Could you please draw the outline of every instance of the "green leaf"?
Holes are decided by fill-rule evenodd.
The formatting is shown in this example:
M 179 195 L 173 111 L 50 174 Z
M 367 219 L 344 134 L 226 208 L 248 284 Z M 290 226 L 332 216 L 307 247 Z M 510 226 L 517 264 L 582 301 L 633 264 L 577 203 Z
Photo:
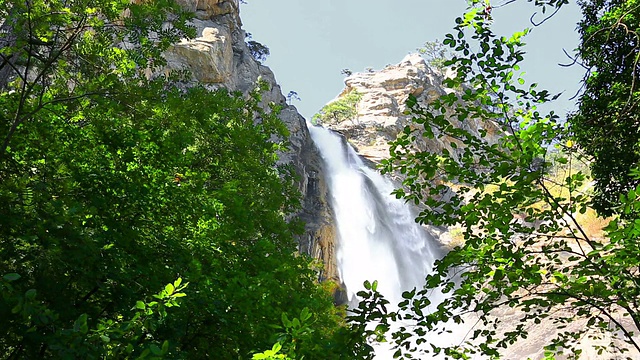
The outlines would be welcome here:
M 167 295 L 172 295 L 174 293 L 175 289 L 176 288 L 172 285 L 174 284 L 167 284 L 165 287 L 165 291 Z
M 87 322 L 88 316 L 85 312 L 85 314 L 80 315 L 76 321 L 74 322 L 74 326 L 73 328 L 75 332 L 80 332 L 78 333 L 86 334 L 88 331 L 88 327 Z
M 19 274 L 15 273 L 10 273 L 3 276 L 3 279 L 10 282 L 15 281 L 21 278 L 21 277 Z
M 363 284 L 364 288 L 367 290 L 371 290 L 372 286 L 370 282 L 367 280 L 365 280 Z
M 22 309 L 22 302 L 20 302 L 14 306 L 11 311 L 12 314 L 16 314 L 20 312 Z
M 292 322 L 288 319 L 287 314 L 283 312 L 281 315 L 281 320 L 286 329 L 292 327 Z
M 149 349 L 150 349 L 152 354 L 159 356 L 163 355 L 163 353 L 162 349 L 155 344 L 151 344 Z

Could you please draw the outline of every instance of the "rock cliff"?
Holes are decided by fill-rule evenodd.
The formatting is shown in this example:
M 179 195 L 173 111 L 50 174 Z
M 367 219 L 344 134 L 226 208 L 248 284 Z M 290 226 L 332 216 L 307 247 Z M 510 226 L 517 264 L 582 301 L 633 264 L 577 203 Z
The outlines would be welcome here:
M 183 40 L 169 49 L 165 54 L 168 64 L 168 70 L 184 69 L 190 71 L 192 75 L 191 84 L 199 83 L 210 89 L 225 88 L 246 94 L 255 88 L 258 78 L 270 84 L 270 90 L 263 94 L 263 104 L 274 103 L 283 106 L 280 117 L 290 131 L 290 150 L 280 155 L 280 162 L 292 165 L 298 174 L 298 186 L 303 196 L 301 212 L 292 215 L 306 222 L 305 233 L 298 238 L 300 251 L 321 260 L 326 265 L 320 275 L 321 279 L 338 280 L 334 256 L 335 240 L 331 210 L 327 201 L 327 188 L 323 177 L 322 160 L 310 137 L 305 119 L 299 114 L 294 106 L 288 105 L 270 69 L 254 59 L 245 40 L 246 34 L 242 29 L 239 11 L 239 0 L 177 0 L 183 7 L 196 15 L 191 22 L 196 29 L 197 37 L 191 40 Z
M 425 105 L 439 96 L 456 90 L 445 88 L 442 83 L 447 74 L 431 68 L 419 54 L 409 54 L 397 65 L 389 65 L 379 71 L 355 73 L 345 79 L 345 87 L 339 98 L 356 90 L 362 97 L 356 106 L 357 114 L 353 119 L 326 125 L 331 128 L 342 133 L 361 155 L 375 163 L 389 156 L 389 147 L 388 142 L 394 140 L 409 122 L 411 115 L 404 114 L 406 107 L 405 103 L 410 94 L 415 96 L 420 104 Z M 457 122 L 457 126 L 467 129 L 473 134 L 478 135 L 480 129 L 487 130 L 489 140 L 500 136 L 501 130 L 494 124 L 471 119 L 464 122 Z M 448 139 L 444 141 L 436 139 L 422 139 L 418 146 L 422 150 L 440 152 L 445 148 L 454 154 L 457 150 L 451 148 Z

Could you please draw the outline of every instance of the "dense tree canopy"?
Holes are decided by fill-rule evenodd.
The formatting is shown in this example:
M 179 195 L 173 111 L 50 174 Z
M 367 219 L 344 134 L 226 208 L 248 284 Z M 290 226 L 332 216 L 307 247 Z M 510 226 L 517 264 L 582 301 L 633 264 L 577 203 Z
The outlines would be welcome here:
M 340 353 L 361 340 L 346 329 L 327 292 L 317 284 L 308 258 L 297 255 L 293 234 L 298 226 L 284 220 L 299 203 L 288 169 L 276 166 L 276 151 L 286 149 L 287 130 L 277 117 L 278 108 L 260 109 L 260 89 L 248 96 L 194 87 L 186 90 L 180 87 L 180 74 L 151 78 L 147 75 L 163 68 L 162 51 L 180 38 L 194 34 L 185 22 L 188 17 L 173 1 L 143 1 L 38 0 L 23 2 L 0 2 L 2 25 L 0 57 L 0 312 L 0 359 L 64 359 L 129 358 L 238 359 L 272 346 L 284 313 L 298 317 L 304 309 L 307 333 L 296 335 L 297 352 L 309 359 L 343 358 Z
M 636 1 L 581 1 L 584 16 L 579 25 L 581 44 L 579 51 L 579 59 L 589 71 L 584 84 L 585 88 L 579 102 L 579 110 L 569 119 L 576 139 L 588 155 L 592 157 L 591 170 L 595 180 L 597 193 L 594 199 L 594 206 L 605 215 L 619 212 L 618 203 L 619 197 L 637 185 L 637 180 L 629 171 L 638 166 L 640 159 L 639 143 L 640 139 L 639 120 L 640 90 L 640 33 L 640 3 Z

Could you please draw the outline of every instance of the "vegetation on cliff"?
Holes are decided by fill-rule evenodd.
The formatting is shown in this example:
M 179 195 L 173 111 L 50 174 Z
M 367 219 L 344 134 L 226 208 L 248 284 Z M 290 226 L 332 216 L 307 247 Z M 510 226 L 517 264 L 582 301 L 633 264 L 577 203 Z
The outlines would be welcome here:
M 358 103 L 362 98 L 362 94 L 355 90 L 353 90 L 337 98 L 326 105 L 317 113 L 313 116 L 312 120 L 314 124 L 337 124 L 346 121 L 350 121 L 355 124 L 357 120 L 358 113 L 357 108 Z

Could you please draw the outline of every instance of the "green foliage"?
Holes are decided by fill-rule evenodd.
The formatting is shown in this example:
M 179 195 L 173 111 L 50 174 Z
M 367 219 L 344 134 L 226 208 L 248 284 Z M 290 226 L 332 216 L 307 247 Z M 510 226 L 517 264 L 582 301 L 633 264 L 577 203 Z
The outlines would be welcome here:
M 517 32 L 510 36 L 497 36 L 481 12 L 483 2 L 474 1 L 465 15 L 456 20 L 455 32 L 443 40 L 457 55 L 445 64 L 457 69 L 457 78 L 445 80 L 447 87 L 464 89 L 442 96 L 423 109 L 413 97 L 406 101 L 414 121 L 391 146 L 391 160 L 384 163 L 385 171 L 400 170 L 406 177 L 404 190 L 398 190 L 397 195 L 426 206 L 417 219 L 420 223 L 461 227 L 464 232 L 464 242 L 435 264 L 435 272 L 427 277 L 425 288 L 406 292 L 397 312 L 388 313 L 381 303 L 372 304 L 383 319 L 400 319 L 413 324 L 390 332 L 399 358 L 422 357 L 421 352 L 440 353 L 459 360 L 479 353 L 495 359 L 505 349 L 526 338 L 532 325 L 550 328 L 545 349 L 549 360 L 560 354 L 568 358 L 578 358 L 582 351 L 578 345 L 582 338 L 607 336 L 612 340 L 597 350 L 602 354 L 624 354 L 630 347 L 640 351 L 635 335 L 640 327 L 639 285 L 637 281 L 638 261 L 637 210 L 640 206 L 635 188 L 617 202 L 626 218 L 610 221 L 605 239 L 586 232 L 577 216 L 588 210 L 590 196 L 583 191 L 590 178 L 573 165 L 584 160 L 564 122 L 553 113 L 543 115 L 536 108 L 537 104 L 552 101 L 556 97 L 521 78 L 520 65 L 524 58 L 523 39 L 530 30 Z M 430 343 L 429 333 L 438 333 L 466 319 L 465 313 L 474 313 L 474 323 L 466 341 L 450 346 L 416 347 L 421 343 Z M 485 128 L 477 138 L 464 124 L 470 121 L 491 122 L 503 131 L 503 136 L 491 138 Z M 449 145 L 451 150 L 436 154 L 420 150 L 415 143 L 422 136 Z M 561 180 L 549 175 L 555 161 L 569 170 Z M 437 307 L 429 306 L 433 291 L 442 291 L 446 297 Z M 506 323 L 493 311 L 508 311 L 515 315 Z M 563 6 L 564 1 L 539 1 L 540 6 Z M 439 196 L 451 187 L 457 190 L 450 199 Z
M 315 124 L 337 124 L 349 120 L 355 123 L 358 114 L 357 109 L 357 105 L 362 98 L 362 94 L 355 90 L 353 90 L 331 102 L 326 105 L 317 113 L 313 116 L 312 121 Z
M 313 325 L 317 320 L 317 316 L 306 308 L 301 311 L 299 317 L 290 319 L 286 312 L 282 314 L 281 325 L 273 327 L 281 331 L 277 334 L 277 341 L 271 349 L 254 355 L 252 359 L 321 359 L 325 360 L 334 359 L 373 359 L 375 354 L 371 343 L 383 341 L 385 335 L 389 330 L 389 317 L 393 314 L 387 311 L 388 302 L 377 290 L 377 281 L 371 283 L 367 281 L 363 284 L 365 289 L 357 294 L 362 300 L 357 308 L 349 309 L 349 313 L 346 317 L 346 326 L 335 332 L 332 338 L 319 342 Z M 300 354 L 315 354 L 310 357 Z
M 173 283 L 168 283 L 160 293 L 153 295 L 154 300 L 149 302 L 137 301 L 132 317 L 126 320 L 121 317 L 117 319 L 101 319 L 94 328 L 90 328 L 88 323 L 89 319 L 87 314 L 82 314 L 75 320 L 71 328 L 57 328 L 48 341 L 50 350 L 58 358 L 97 358 L 101 357 L 118 358 L 159 359 L 170 354 L 168 340 L 161 341 L 150 336 L 154 329 L 161 325 L 167 316 L 166 308 L 179 307 L 179 299 L 187 295 L 181 292 L 186 288 L 187 284 L 182 285 L 182 280 L 178 279 Z M 11 306 L 11 313 L 22 318 L 22 322 L 31 325 L 30 331 L 35 331 L 37 327 L 53 326 L 58 318 L 58 314 L 45 306 L 38 298 L 37 289 L 30 289 L 24 294 L 17 294 L 12 283 L 21 277 L 14 273 L 5 275 L 0 283 L 0 287 L 4 301 Z M 28 349 L 21 352 L 28 354 Z
M 582 64 L 590 69 L 586 78 L 584 91 L 580 98 L 578 111 L 570 117 L 571 126 L 578 143 L 592 159 L 591 170 L 594 176 L 597 194 L 594 200 L 594 207 L 604 214 L 608 215 L 619 212 L 617 205 L 620 196 L 639 185 L 637 180 L 629 172 L 640 164 L 640 135 L 638 131 L 640 96 L 639 68 L 640 52 L 638 48 L 640 21 L 640 4 L 636 1 L 582 1 L 581 6 L 585 17 L 579 24 L 581 39 L 579 54 Z
M 377 290 L 377 281 L 371 282 L 365 281 L 363 285 L 365 290 L 358 292 L 357 296 L 362 299 L 357 308 L 351 309 L 351 313 L 348 318 L 349 322 L 358 329 L 357 333 L 362 334 L 367 339 L 368 343 L 380 342 L 385 341 L 384 335 L 390 330 L 389 319 L 394 317 L 394 313 L 388 311 L 387 306 L 389 303 Z M 361 349 L 365 353 L 369 350 L 370 345 L 364 344 Z
M 280 343 L 276 343 L 272 348 L 272 349 L 264 351 L 265 352 L 255 354 L 252 356 L 252 360 L 271 360 L 282 359 L 286 360 L 291 359 L 287 355 L 283 354 L 279 354 L 280 350 L 282 349 L 282 345 Z
M 248 96 L 196 87 L 186 90 L 179 87 L 180 74 L 149 79 L 147 70 L 159 73 L 163 66 L 162 51 L 180 38 L 194 34 L 185 24 L 187 17 L 173 1 L 64 1 L 50 1 L 0 2 L 0 12 L 15 36 L 0 52 L 7 76 L 0 80 L 0 203 L 0 274 L 4 274 L 0 291 L 0 359 L 142 358 L 227 359 L 247 358 L 253 349 L 271 346 L 273 327 L 285 311 L 298 313 L 305 308 L 317 315 L 312 327 L 318 344 L 345 330 L 328 294 L 317 285 L 307 257 L 297 256 L 293 235 L 300 226 L 285 219 L 300 204 L 290 169 L 276 165 L 277 151 L 286 150 L 287 129 L 278 118 L 279 107 L 260 108 L 262 85 Z M 188 296 L 182 298 L 184 286 L 176 277 L 189 282 Z M 315 348 L 309 347 L 300 353 L 312 359 Z

